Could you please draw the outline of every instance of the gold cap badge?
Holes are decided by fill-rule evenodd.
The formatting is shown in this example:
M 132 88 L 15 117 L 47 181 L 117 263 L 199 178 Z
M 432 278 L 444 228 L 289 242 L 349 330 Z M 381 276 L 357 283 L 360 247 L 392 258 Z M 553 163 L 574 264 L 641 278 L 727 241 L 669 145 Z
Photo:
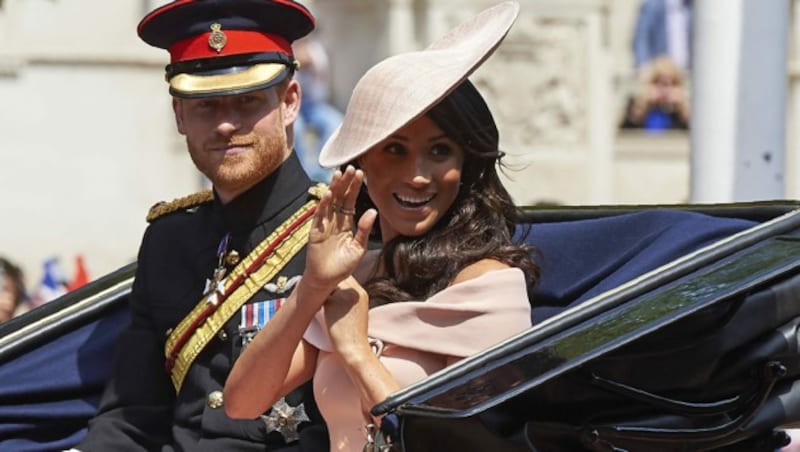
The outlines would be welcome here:
M 208 41 L 209 46 L 214 49 L 219 53 L 225 46 L 227 42 L 227 38 L 224 32 L 221 31 L 221 24 L 217 23 L 214 23 L 210 25 L 211 33 L 209 36 Z

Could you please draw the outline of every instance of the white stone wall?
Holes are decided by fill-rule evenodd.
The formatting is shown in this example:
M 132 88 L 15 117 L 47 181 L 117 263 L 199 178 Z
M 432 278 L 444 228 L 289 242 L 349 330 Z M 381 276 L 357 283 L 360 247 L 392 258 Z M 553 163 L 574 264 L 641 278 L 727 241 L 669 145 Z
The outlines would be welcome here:
M 604 0 L 522 0 L 520 16 L 505 41 L 494 54 L 472 77 L 485 96 L 496 117 L 501 134 L 501 147 L 507 152 L 509 166 L 506 181 L 517 203 L 528 204 L 544 201 L 579 203 L 612 202 L 612 135 L 615 118 L 607 113 L 612 81 L 607 12 L 611 2 Z M 370 2 L 351 0 L 315 3 L 322 26 L 320 33 L 333 54 L 336 100 L 340 107 L 363 70 L 360 65 L 350 65 L 350 49 L 366 45 L 370 50 L 357 52 L 362 60 L 376 61 L 396 51 L 408 50 L 408 46 L 381 40 L 364 41 L 362 36 L 349 33 L 351 20 L 383 14 L 384 20 L 372 21 L 372 36 L 414 36 L 412 49 L 422 48 L 454 26 L 497 1 L 472 0 L 455 3 L 399 0 Z M 387 4 L 400 11 L 388 13 Z
M 555 202 L 568 204 L 661 203 L 683 203 L 689 200 L 690 149 L 688 131 L 651 134 L 618 130 L 626 99 L 635 86 L 631 40 L 640 0 L 520 0 L 521 14 L 511 33 L 495 54 L 473 77 L 482 89 L 496 115 L 503 137 L 503 145 L 515 170 L 509 172 L 506 181 L 518 203 Z M 390 54 L 390 49 L 403 50 L 408 48 L 386 40 L 383 36 L 411 36 L 412 48 L 421 48 L 460 20 L 495 2 L 491 0 L 464 0 L 457 3 L 420 0 L 341 0 L 334 2 L 316 1 L 322 27 L 321 34 L 333 52 L 335 101 L 341 107 L 364 67 Z M 794 0 L 789 66 L 790 97 L 787 118 L 788 131 L 786 198 L 796 198 L 800 193 L 800 185 L 795 180 L 800 171 L 799 147 L 794 125 L 800 107 L 797 34 L 798 9 Z M 358 33 L 352 33 L 352 23 L 358 23 Z M 373 38 L 365 40 L 361 33 L 368 33 Z
M 789 75 L 788 86 L 789 98 L 787 102 L 787 137 L 786 162 L 787 170 L 785 174 L 786 180 L 786 197 L 790 199 L 800 199 L 800 151 L 800 130 L 798 126 L 800 119 L 800 0 L 793 0 L 791 4 L 790 35 L 788 50 L 788 69 Z
M 141 43 L 134 32 L 142 10 L 142 2 L 116 0 L 46 1 L 5 0 L 0 23 L 0 62 L 0 99 L 4 108 L 0 108 L 0 153 L 0 189 L 4 195 L 0 208 L 0 253 L 20 263 L 28 275 L 29 287 L 39 281 L 43 261 L 52 255 L 60 258 L 67 273 L 71 277 L 74 255 L 83 254 L 91 276 L 98 277 L 134 260 L 144 227 L 146 212 L 154 202 L 192 192 L 201 186 L 201 177 L 195 172 L 176 131 L 163 72 L 164 54 Z
M 163 73 L 167 55 L 140 42 L 134 29 L 144 13 L 167 0 L 3 0 L 0 10 L 0 190 L 5 196 L 0 208 L 0 253 L 21 262 L 33 286 L 38 280 L 43 259 L 57 255 L 70 273 L 73 255 L 83 253 L 92 276 L 98 277 L 134 259 L 150 204 L 198 190 L 202 183 L 176 133 Z M 630 38 L 639 0 L 521 0 L 521 18 L 497 52 L 473 77 L 495 112 L 512 168 L 506 180 L 518 203 L 555 202 L 571 204 L 654 203 L 684 202 L 688 199 L 689 141 L 685 132 L 655 136 L 639 133 L 620 133 L 617 129 L 624 97 L 633 80 Z M 393 53 L 423 47 L 457 23 L 496 1 L 490 0 L 317 0 L 307 2 L 318 17 L 318 33 L 331 52 L 334 102 L 343 108 L 357 79 L 375 62 Z M 788 167 L 787 198 L 800 196 L 795 174 L 800 174 L 795 121 L 800 110 L 797 27 L 791 27 Z M 794 0 L 793 23 L 800 21 Z

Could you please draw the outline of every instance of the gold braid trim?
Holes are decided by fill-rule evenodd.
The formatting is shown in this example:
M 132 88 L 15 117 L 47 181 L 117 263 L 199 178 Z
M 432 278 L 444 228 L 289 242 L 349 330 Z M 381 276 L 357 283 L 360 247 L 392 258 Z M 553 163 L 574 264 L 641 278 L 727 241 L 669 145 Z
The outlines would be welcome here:
M 170 372 L 172 381 L 177 393 L 180 389 L 192 363 L 225 324 L 247 301 L 255 293 L 268 282 L 306 245 L 313 218 L 310 217 L 277 247 L 258 270 L 251 274 L 210 316 L 191 333 L 191 338 L 176 352 L 174 365 Z M 316 205 L 316 201 L 311 201 L 274 232 L 251 253 L 234 269 L 225 282 L 226 290 L 240 273 L 244 273 L 246 268 L 251 265 L 257 256 L 262 252 L 293 222 L 304 212 Z M 165 354 L 168 358 L 176 348 L 178 338 L 187 331 L 190 325 L 208 306 L 206 295 L 192 311 L 169 335 L 165 348 Z
M 164 215 L 181 210 L 189 209 L 211 201 L 213 200 L 213 190 L 205 190 L 190 195 L 175 199 L 169 202 L 160 202 L 151 207 L 146 218 L 147 222 L 151 222 Z
M 313 220 L 312 215 L 281 242 L 256 271 L 246 277 L 245 281 L 227 297 L 211 315 L 191 333 L 191 337 L 177 352 L 175 361 L 170 373 L 174 388 L 179 392 L 191 365 L 204 348 L 231 317 L 236 314 L 249 298 L 268 282 L 306 245 Z M 246 269 L 293 223 L 317 205 L 318 201 L 327 189 L 326 184 L 318 184 L 307 191 L 313 198 L 276 229 L 237 265 L 225 279 L 226 292 L 236 278 L 246 273 Z M 203 297 L 191 312 L 170 332 L 165 345 L 165 355 L 168 359 L 177 348 L 179 338 L 188 331 L 195 319 L 202 315 L 208 304 L 210 294 Z

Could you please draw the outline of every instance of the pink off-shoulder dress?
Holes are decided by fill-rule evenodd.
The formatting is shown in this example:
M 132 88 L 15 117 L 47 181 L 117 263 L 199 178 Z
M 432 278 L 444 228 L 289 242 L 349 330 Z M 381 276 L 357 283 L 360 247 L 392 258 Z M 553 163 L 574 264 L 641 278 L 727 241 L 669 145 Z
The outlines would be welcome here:
M 446 357 L 464 357 L 474 354 L 531 327 L 530 307 L 523 272 L 516 267 L 488 272 L 475 278 L 451 286 L 422 302 L 411 301 L 388 304 L 372 308 L 369 312 L 369 336 L 383 340 L 385 347 L 379 358 L 401 386 L 407 386 L 443 368 Z M 332 451 L 361 451 L 365 442 L 365 413 L 372 407 L 362 407 L 358 390 L 348 377 L 332 347 L 321 310 L 305 332 L 304 339 L 319 350 L 314 382 L 314 394 L 318 405 L 328 425 Z

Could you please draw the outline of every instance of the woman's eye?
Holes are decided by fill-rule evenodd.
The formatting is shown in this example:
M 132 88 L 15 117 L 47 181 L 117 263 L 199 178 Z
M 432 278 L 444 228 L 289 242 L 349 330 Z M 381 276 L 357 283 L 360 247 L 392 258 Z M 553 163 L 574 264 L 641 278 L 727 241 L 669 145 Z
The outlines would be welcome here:
M 401 154 L 405 152 L 405 147 L 398 143 L 390 143 L 384 147 L 384 151 L 391 154 Z
M 453 152 L 452 148 L 449 144 L 440 143 L 435 145 L 430 149 L 430 153 L 435 156 L 440 157 L 450 156 Z

